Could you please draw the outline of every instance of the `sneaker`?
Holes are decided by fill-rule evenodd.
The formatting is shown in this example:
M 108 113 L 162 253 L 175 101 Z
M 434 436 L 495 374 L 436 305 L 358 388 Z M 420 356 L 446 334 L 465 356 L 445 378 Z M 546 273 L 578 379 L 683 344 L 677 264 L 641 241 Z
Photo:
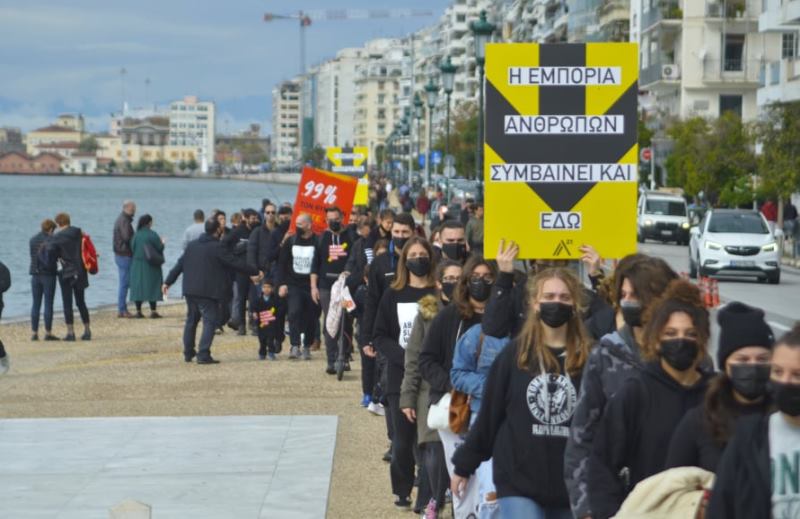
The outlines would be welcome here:
M 39 337 L 37 333 L 33 333 L 31 337 L 31 341 L 38 341 L 39 339 Z
M 435 499 L 431 498 L 431 499 L 427 505 L 424 512 L 422 516 L 425 519 L 438 519 L 438 514 L 437 507 Z
M 59 341 L 62 340 L 58 337 L 52 334 L 49 334 L 49 333 L 45 335 L 44 340 L 45 341 Z
M 140 311 L 137 311 L 134 317 L 137 319 L 141 319 L 145 318 L 144 314 Z
M 259 359 L 263 361 L 266 360 L 267 356 L 264 354 L 259 354 Z
M 64 341 L 73 342 L 76 340 L 75 334 L 73 333 L 68 333 L 63 339 Z
M 411 501 L 409 497 L 398 497 L 398 499 L 394 502 L 395 506 L 399 507 L 400 508 L 409 508 L 411 505 Z
M 387 451 L 386 451 L 382 457 L 382 461 L 387 462 L 385 463 L 390 463 L 392 459 L 391 449 L 391 445 Z
M 90 341 L 92 337 L 91 331 L 86 331 L 82 334 L 81 339 L 81 340 L 86 341 Z
M 351 371 L 350 363 L 349 362 L 345 362 L 344 369 L 345 372 L 347 372 Z
M 289 359 L 299 359 L 300 357 L 300 348 L 297 346 L 291 346 L 291 348 L 289 354 Z
M 311 357 L 310 348 L 307 347 L 303 349 L 302 356 L 303 360 L 310 361 L 311 359 Z
M 377 415 L 378 416 L 383 416 L 385 415 L 385 411 L 383 407 L 381 405 L 374 402 L 370 402 L 367 407 L 367 410 L 373 414 Z
M 270 361 L 276 361 L 277 359 L 277 357 L 275 353 L 271 352 L 267 354 Z
M 365 394 L 363 397 L 360 405 L 365 408 L 368 407 L 372 400 L 372 399 L 371 395 Z
M 329 364 L 326 369 L 326 374 L 331 375 L 332 375 L 336 374 L 336 370 L 334 367 L 334 366 Z

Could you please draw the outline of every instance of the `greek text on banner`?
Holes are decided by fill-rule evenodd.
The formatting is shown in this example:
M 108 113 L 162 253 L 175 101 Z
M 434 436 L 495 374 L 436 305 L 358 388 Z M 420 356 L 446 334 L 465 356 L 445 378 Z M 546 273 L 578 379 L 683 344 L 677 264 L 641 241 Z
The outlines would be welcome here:
M 619 164 L 581 163 L 583 164 L 491 164 L 491 182 L 560 183 L 586 183 L 609 182 L 635 182 L 637 178 L 635 165 L 629 164 Z
M 623 135 L 625 128 L 625 119 L 623 115 L 540 115 L 535 116 L 513 115 L 506 115 L 504 119 L 504 134 L 517 134 L 521 135 L 540 134 L 571 134 L 575 135 L 592 134 L 606 134 Z

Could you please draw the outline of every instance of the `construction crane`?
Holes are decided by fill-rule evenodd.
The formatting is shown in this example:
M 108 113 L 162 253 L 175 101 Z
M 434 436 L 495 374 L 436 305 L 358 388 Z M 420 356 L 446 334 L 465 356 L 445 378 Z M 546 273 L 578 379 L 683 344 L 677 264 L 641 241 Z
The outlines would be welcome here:
M 305 74 L 306 54 L 306 39 L 305 30 L 315 21 L 332 21 L 355 20 L 384 19 L 434 16 L 433 12 L 429 10 L 413 9 L 334 9 L 330 10 L 319 10 L 299 11 L 294 14 L 287 14 L 265 13 L 263 18 L 265 23 L 280 20 L 298 20 L 300 29 L 300 73 Z

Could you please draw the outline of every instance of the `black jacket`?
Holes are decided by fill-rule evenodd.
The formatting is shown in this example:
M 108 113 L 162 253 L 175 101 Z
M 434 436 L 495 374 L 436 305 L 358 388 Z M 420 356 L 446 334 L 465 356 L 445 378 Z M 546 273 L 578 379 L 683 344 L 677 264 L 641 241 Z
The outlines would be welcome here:
M 515 342 L 500 353 L 493 363 L 487 379 L 479 413 L 464 442 L 453 455 L 454 473 L 466 477 L 474 473 L 480 463 L 492 457 L 493 463 L 493 478 L 499 498 L 516 496 L 532 499 L 542 506 L 566 508 L 569 504 L 563 471 L 563 458 L 570 421 L 575 408 L 581 377 L 547 373 L 548 391 L 544 390 L 544 379 L 537 366 L 532 373 L 517 366 L 518 344 Z
M 276 319 L 265 326 L 262 326 L 256 314 L 254 322 L 258 323 L 258 334 L 270 337 L 278 337 L 283 334 L 283 323 L 285 319 L 287 308 L 286 299 L 278 296 L 277 292 L 273 292 L 271 296 L 265 300 L 262 294 L 250 302 L 250 309 L 251 313 L 258 314 L 265 311 L 272 311 L 275 318 Z
M 318 288 L 322 290 L 329 290 L 340 274 L 345 271 L 345 267 L 353 247 L 353 241 L 349 232 L 345 231 L 337 235 L 327 230 L 319 236 L 317 242 L 317 249 L 312 270 L 318 277 Z
M 242 222 L 225 235 L 221 242 L 232 251 L 235 256 L 240 257 L 245 257 L 247 253 L 249 238 L 252 230 L 243 222 Z
M 408 286 L 400 290 L 389 289 L 382 296 L 376 316 L 372 340 L 373 347 L 388 359 L 387 370 L 387 386 L 385 390 L 385 394 L 399 394 L 405 370 L 405 346 L 411 334 L 414 320 L 418 312 L 418 303 L 424 296 L 435 293 L 435 288 L 414 288 Z
M 290 226 L 289 221 L 278 226 L 271 232 L 269 240 L 269 250 L 267 258 L 269 263 L 273 266 L 273 270 L 276 270 L 276 266 L 278 261 L 280 252 L 282 247 L 282 242 Z
M 78 288 L 85 288 L 89 286 L 88 280 L 88 276 L 83 263 L 81 248 L 82 244 L 82 229 L 72 226 L 70 226 L 56 232 L 53 236 L 53 244 L 57 252 L 61 269 L 61 273 L 62 279 L 69 280 Z
M 263 225 L 259 225 L 258 227 L 254 228 L 250 234 L 247 245 L 247 261 L 250 266 L 255 268 L 267 275 L 270 273 L 272 263 L 271 259 L 271 238 L 272 232 Z
M 368 344 L 372 342 L 373 330 L 379 303 L 384 293 L 389 287 L 394 279 L 398 262 L 398 258 L 394 253 L 393 247 L 390 243 L 389 251 L 374 258 L 370 266 L 368 278 L 368 290 L 366 300 L 366 304 L 362 326 L 362 338 L 365 342 L 362 344 Z
M 710 502 L 706 512 L 706 519 L 739 519 L 770 518 L 772 512 L 771 467 L 769 447 L 769 416 L 753 415 L 741 419 L 737 425 L 736 431 L 722 457 L 718 468 Z
M 286 240 L 280 250 L 276 280 L 276 286 L 286 285 L 306 288 L 310 287 L 310 275 L 313 270 L 314 260 L 316 253 L 317 236 L 312 234 L 310 238 L 304 238 L 298 235 L 295 235 Z
M 29 274 L 34 275 L 44 274 L 49 275 L 55 275 L 57 270 L 57 264 L 55 260 L 57 252 L 53 244 L 52 236 L 40 231 L 30 239 L 29 244 L 30 261 Z M 39 259 L 39 251 L 45 247 L 45 255 L 52 257 L 54 260 L 49 264 L 43 264 Z
M 257 270 L 247 265 L 243 258 L 237 258 L 218 240 L 214 236 L 204 233 L 196 240 L 189 243 L 184 252 L 170 272 L 165 281 L 166 285 L 173 285 L 179 276 L 183 273 L 183 295 L 188 296 L 209 298 L 219 301 L 225 300 L 229 297 L 230 285 L 230 273 L 234 271 L 249 275 L 257 275 Z
M 113 250 L 116 255 L 123 256 L 132 256 L 131 241 L 134 234 L 132 223 L 134 217 L 123 212 L 118 217 L 115 222 L 113 230 Z
M 608 518 L 616 514 L 625 498 L 635 485 L 644 479 L 664 470 L 668 445 L 677 425 L 686 413 L 702 401 L 710 376 L 702 373 L 699 381 L 691 387 L 684 387 L 669 376 L 662 368 L 659 360 L 646 364 L 643 370 L 625 382 L 622 387 L 609 401 L 592 446 L 592 452 L 588 461 L 588 476 L 589 498 L 593 518 Z M 625 478 L 619 477 L 625 468 L 629 472 Z
M 481 324 L 482 314 L 475 314 L 469 319 L 462 319 L 457 307 L 453 304 L 445 307 L 434 317 L 424 338 L 419 357 L 419 371 L 422 377 L 430 386 L 430 395 L 431 403 L 437 402 L 444 393 L 448 392 L 452 389 L 450 374 L 455 347 L 458 338 L 474 325 Z
M 707 419 L 705 404 L 701 404 L 688 412 L 678 425 L 671 439 L 668 450 L 665 468 L 670 468 L 686 466 L 696 466 L 715 473 L 725 448 L 726 442 L 720 443 L 712 437 L 711 425 Z M 727 395 L 728 404 L 735 422 L 744 417 L 756 414 L 764 414 L 768 408 L 768 403 L 749 405 L 743 405 L 736 402 L 731 395 Z M 735 423 L 730 428 L 731 433 L 735 427 Z

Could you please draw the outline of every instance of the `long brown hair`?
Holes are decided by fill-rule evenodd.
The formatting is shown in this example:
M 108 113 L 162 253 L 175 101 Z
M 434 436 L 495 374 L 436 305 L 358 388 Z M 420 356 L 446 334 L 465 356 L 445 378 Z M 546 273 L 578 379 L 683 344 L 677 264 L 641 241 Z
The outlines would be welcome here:
M 464 319 L 471 319 L 475 313 L 470 300 L 468 285 L 471 276 L 474 270 L 479 266 L 484 265 L 489 269 L 492 276 L 496 278 L 497 274 L 497 270 L 494 262 L 486 260 L 481 257 L 472 256 L 467 261 L 464 266 L 458 282 L 454 290 L 453 303 L 456 307 L 461 318 Z
M 590 341 L 581 319 L 584 297 L 583 289 L 578 279 L 568 268 L 548 268 L 529 279 L 526 289 L 530 299 L 529 311 L 518 338 L 518 349 L 517 364 L 519 368 L 533 373 L 537 371 L 540 357 L 544 365 L 542 368 L 548 372 L 560 372 L 559 362 L 544 343 L 543 325 L 533 307 L 540 296 L 544 283 L 551 279 L 560 279 L 567 287 L 574 303 L 573 315 L 567 324 L 567 336 L 565 370 L 569 375 L 574 376 L 579 374 L 588 358 Z
M 732 383 L 725 372 L 720 372 L 709 383 L 704 400 L 704 418 L 712 439 L 718 447 L 724 447 L 731 437 L 734 431 L 737 413 L 733 410 L 736 404 L 733 395 Z
M 401 252 L 397 268 L 397 273 L 395 279 L 390 286 L 393 290 L 399 291 L 407 286 L 410 278 L 408 269 L 406 265 L 407 261 L 407 257 L 411 247 L 418 244 L 424 247 L 427 252 L 431 266 L 428 274 L 425 278 L 426 282 L 426 287 L 436 287 L 435 282 L 436 262 L 431 245 L 426 239 L 418 236 L 413 236 L 408 239 Z
M 676 279 L 670 282 L 662 296 L 654 300 L 645 313 L 643 319 L 645 323 L 642 348 L 642 355 L 645 360 L 655 360 L 658 356 L 658 346 L 661 341 L 661 334 L 673 314 L 680 312 L 689 315 L 698 334 L 697 342 L 703 355 L 707 355 L 707 346 L 710 335 L 710 323 L 708 311 L 703 304 L 699 290 L 696 285 L 681 279 Z
M 626 278 L 630 282 L 642 307 L 645 312 L 652 304 L 666 289 L 668 284 L 679 277 L 674 271 L 663 259 L 636 253 L 621 260 L 614 274 L 614 285 L 613 300 L 614 306 L 618 309 L 621 298 L 622 284 Z

